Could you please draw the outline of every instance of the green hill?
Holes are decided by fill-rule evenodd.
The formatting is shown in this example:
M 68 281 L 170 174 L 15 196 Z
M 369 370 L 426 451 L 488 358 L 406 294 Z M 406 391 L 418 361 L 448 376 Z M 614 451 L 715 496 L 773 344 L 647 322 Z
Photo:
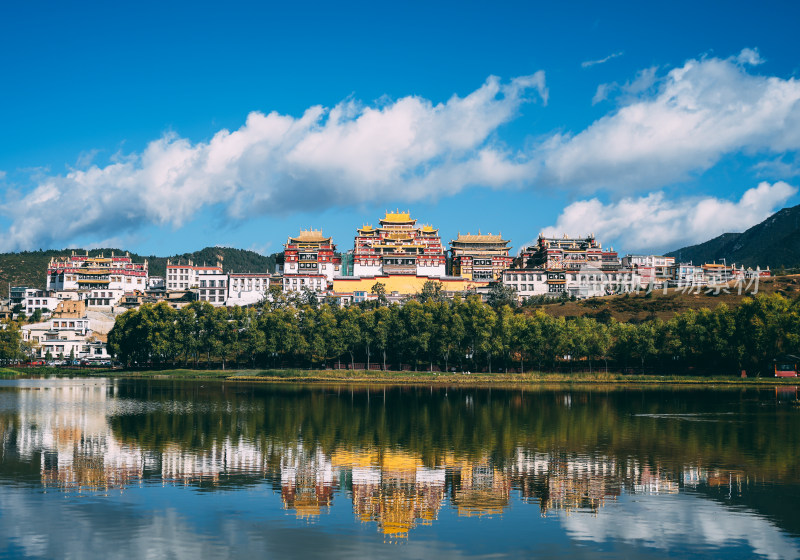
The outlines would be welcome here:
M 783 209 L 742 233 L 726 233 L 703 243 L 679 249 L 666 254 L 681 262 L 692 262 L 696 264 L 707 262 L 726 260 L 729 264 L 734 263 L 748 267 L 793 268 L 800 267 L 800 205 Z
M 135 262 L 143 262 L 146 258 L 149 263 L 149 272 L 151 276 L 165 276 L 167 259 L 191 260 L 196 264 L 208 263 L 213 266 L 221 256 L 225 272 L 274 272 L 277 253 L 266 257 L 253 251 L 223 247 L 208 247 L 195 252 L 161 257 L 150 255 L 129 254 Z M 44 288 L 47 265 L 52 257 L 69 255 L 74 251 L 78 254 L 86 254 L 84 249 L 66 249 L 62 250 L 44 250 L 13 253 L 0 253 L 0 296 L 7 297 L 9 286 L 26 286 Z M 124 250 L 112 248 L 88 250 L 89 256 L 110 255 L 112 251 L 116 254 L 125 254 Z

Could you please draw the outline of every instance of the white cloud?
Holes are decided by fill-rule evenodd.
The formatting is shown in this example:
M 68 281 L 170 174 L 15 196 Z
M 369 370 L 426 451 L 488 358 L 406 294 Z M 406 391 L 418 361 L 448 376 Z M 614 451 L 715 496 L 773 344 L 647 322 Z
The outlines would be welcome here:
M 795 187 L 780 181 L 773 184 L 762 182 L 757 187 L 747 190 L 737 202 L 710 197 L 687 197 L 669 201 L 661 191 L 637 198 L 625 198 L 617 202 L 605 204 L 596 198 L 575 202 L 566 207 L 559 216 L 555 225 L 544 229 L 544 233 L 549 236 L 560 236 L 565 233 L 575 236 L 593 233 L 604 244 L 614 243 L 625 244 L 617 250 L 637 252 L 657 252 L 673 250 L 692 244 L 706 241 L 726 232 L 740 232 L 764 220 L 799 190 Z
M 621 51 L 609 55 L 602 59 L 596 60 L 585 61 L 581 63 L 581 68 L 586 68 L 597 65 L 605 63 L 612 59 L 622 56 L 624 53 Z
M 658 67 L 655 66 L 639 71 L 634 79 L 621 85 L 615 82 L 611 83 L 600 84 L 597 89 L 592 101 L 592 106 L 611 97 L 611 95 L 618 92 L 622 94 L 621 100 L 625 103 L 631 103 L 644 94 L 649 92 L 657 82 L 657 73 Z
M 658 188 L 684 180 L 713 166 L 724 155 L 744 151 L 748 153 L 779 153 L 800 148 L 800 84 L 797 80 L 757 75 L 750 72 L 751 66 L 762 61 L 755 50 L 745 49 L 739 55 L 725 59 L 713 58 L 690 60 L 658 80 L 653 69 L 643 71 L 627 88 L 623 106 L 598 120 L 576 135 L 556 135 L 535 150 L 541 171 L 536 179 L 540 185 L 556 186 L 589 192 L 602 189 L 618 193 Z M 595 95 L 594 102 L 607 98 L 616 84 L 601 86 Z
M 538 135 L 531 148 L 509 149 L 498 140 L 499 128 L 517 116 L 522 105 L 537 96 L 545 105 L 549 99 L 543 71 L 504 83 L 492 76 L 475 92 L 436 104 L 415 95 L 370 106 L 349 99 L 331 108 L 309 107 L 301 117 L 253 112 L 238 130 L 221 130 L 208 141 L 195 143 L 171 133 L 150 143 L 141 153 L 115 155 L 108 165 L 91 164 L 88 152 L 75 169 L 58 176 L 46 169 L 31 170 L 32 189 L 9 184 L 1 210 L 11 224 L 0 241 L 0 250 L 61 246 L 78 239 L 95 240 L 127 235 L 147 224 L 180 227 L 211 206 L 222 220 L 234 221 L 253 216 L 402 200 L 410 202 L 455 194 L 472 185 L 493 188 L 526 187 L 587 193 L 604 192 L 619 197 L 672 185 L 704 172 L 726 155 L 742 153 L 765 160 L 785 161 L 800 148 L 800 81 L 755 74 L 753 66 L 762 63 L 757 50 L 745 49 L 733 57 L 693 59 L 659 77 L 657 67 L 643 69 L 626 84 L 601 84 L 593 102 L 614 96 L 618 107 L 578 133 Z M 660 193 L 648 199 L 670 204 Z M 781 175 L 759 175 L 769 180 L 787 178 Z M 753 168 L 755 174 L 779 168 Z
M 757 65 L 762 64 L 764 61 L 756 49 L 744 48 L 735 59 L 742 64 Z
M 439 105 L 413 95 L 376 107 L 366 106 L 347 100 L 330 109 L 311 107 L 300 117 L 252 112 L 242 127 L 235 131 L 221 130 L 208 142 L 193 143 L 172 133 L 150 143 L 142 153 L 119 156 L 104 167 L 93 165 L 58 176 L 42 173 L 30 193 L 9 195 L 1 209 L 13 222 L 0 244 L 0 251 L 62 244 L 80 236 L 105 237 L 135 230 L 147 223 L 180 227 L 205 207 L 219 205 L 225 218 L 233 220 L 261 214 L 276 213 L 401 198 L 410 201 L 455 193 L 469 185 L 500 186 L 523 180 L 525 164 L 510 157 L 493 140 L 496 129 L 514 118 L 522 104 L 531 100 L 534 92 L 546 104 L 548 95 L 543 71 L 504 83 L 492 76 L 481 87 L 463 98 L 454 96 Z
M 772 159 L 767 159 L 760 161 L 753 166 L 756 176 L 765 178 L 774 177 L 788 178 L 800 175 L 800 158 L 795 154 L 794 158 L 790 158 L 788 161 L 780 157 Z

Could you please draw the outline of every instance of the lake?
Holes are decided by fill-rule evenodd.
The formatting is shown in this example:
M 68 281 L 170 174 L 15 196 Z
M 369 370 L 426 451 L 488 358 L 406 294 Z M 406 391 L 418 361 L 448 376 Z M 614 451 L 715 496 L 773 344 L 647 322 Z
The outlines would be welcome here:
M 755 557 L 800 558 L 800 411 L 797 387 L 669 388 L 618 385 L 491 388 L 460 387 L 232 384 L 214 381 L 95 379 L 0 380 L 0 554 L 4 557 L 60 558 L 397 557 L 407 558 L 520 557 L 620 558 Z

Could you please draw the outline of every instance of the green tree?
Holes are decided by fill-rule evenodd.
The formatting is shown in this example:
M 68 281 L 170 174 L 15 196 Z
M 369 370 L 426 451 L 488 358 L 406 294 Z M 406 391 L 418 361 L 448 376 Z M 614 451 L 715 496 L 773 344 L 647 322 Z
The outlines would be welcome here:
M 372 294 L 377 296 L 377 306 L 382 306 L 386 305 L 388 301 L 386 295 L 385 284 L 380 282 L 376 282 L 370 290 Z
M 361 334 L 361 340 L 364 345 L 366 360 L 366 367 L 368 371 L 370 368 L 371 350 L 376 340 L 376 333 L 375 331 L 377 314 L 375 310 L 368 309 L 359 314 L 359 327 Z
M 362 310 L 357 307 L 349 307 L 347 308 L 338 308 L 337 317 L 337 339 L 341 342 L 341 346 L 349 353 L 351 360 L 351 369 L 355 369 L 354 362 L 354 355 L 357 348 L 362 344 L 361 317 Z
M 195 306 L 191 304 L 178 310 L 176 314 L 175 323 L 175 337 L 176 345 L 180 351 L 179 355 L 183 357 L 184 363 L 193 362 L 197 368 L 200 344 L 200 331 L 201 331 Z
M 494 326 L 491 340 L 492 354 L 501 359 L 502 363 L 503 371 L 507 371 L 508 367 L 508 358 L 512 351 L 512 345 L 514 341 L 513 330 L 513 321 L 514 313 L 512 309 L 509 305 L 503 305 L 496 309 Z
M 433 280 L 427 280 L 423 285 L 422 290 L 416 295 L 416 299 L 423 304 L 429 301 L 440 302 L 444 300 L 445 298 L 443 291 L 443 286 L 441 281 Z
M 21 341 L 22 337 L 19 327 L 15 321 L 3 323 L 0 327 L 0 359 L 5 360 L 13 360 L 19 358 L 21 353 Z
M 527 355 L 526 341 L 528 326 L 528 321 L 526 315 L 522 314 L 513 314 L 510 319 L 510 338 L 509 357 L 515 361 L 519 361 L 519 373 L 524 373 L 525 359 Z
M 477 356 L 481 355 L 487 357 L 488 368 L 491 373 L 491 355 L 493 350 L 492 343 L 492 335 L 496 317 L 491 308 L 481 302 L 478 296 L 470 296 L 460 308 L 465 327 L 465 338 L 467 342 L 466 355 L 477 363 Z
M 399 339 L 400 347 L 402 355 L 413 361 L 415 372 L 417 369 L 418 358 L 420 354 L 427 354 L 429 346 L 431 334 L 432 317 L 426 311 L 424 307 L 419 302 L 412 300 L 401 307 L 399 314 L 399 320 L 404 336 Z
M 289 359 L 294 355 L 302 355 L 306 353 L 307 342 L 300 327 L 300 316 L 298 310 L 288 307 L 275 310 L 269 313 L 265 313 L 259 317 L 258 327 L 263 333 L 265 353 L 278 363 Z
M 390 342 L 394 334 L 392 330 L 393 324 L 393 310 L 395 306 L 391 308 L 380 307 L 375 310 L 374 329 L 374 343 L 381 352 L 383 363 L 383 369 L 385 372 L 387 368 L 386 363 Z
M 151 332 L 151 341 L 150 341 L 152 357 L 157 363 L 174 362 L 180 350 L 177 344 L 176 327 L 177 312 L 165 302 L 161 302 L 152 307 L 148 306 L 147 309 L 152 312 L 148 319 L 152 321 Z
M 501 281 L 496 281 L 490 285 L 487 296 L 487 303 L 493 308 L 498 309 L 506 305 L 512 308 L 516 307 L 518 303 L 518 297 L 516 289 L 510 286 L 504 285 Z
M 244 311 L 239 321 L 240 339 L 242 353 L 250 363 L 251 367 L 255 367 L 256 362 L 259 356 L 263 354 L 266 348 L 266 337 L 263 330 L 259 328 L 258 309 L 251 307 Z
M 43 310 L 37 307 L 31 315 L 29 321 L 31 323 L 37 323 L 41 321 L 42 319 L 43 314 Z
M 300 297 L 300 302 L 304 305 L 308 305 L 316 309 L 319 305 L 319 299 L 317 293 L 313 290 L 307 286 L 303 286 L 302 291 Z
M 743 356 L 743 365 L 749 370 L 765 373 L 771 370 L 772 362 L 779 355 L 797 350 L 797 343 L 799 335 L 798 324 L 797 301 L 792 306 L 786 298 L 779 294 L 760 294 L 752 298 L 745 298 L 737 310 L 736 317 L 737 342 L 739 346 L 738 353 Z

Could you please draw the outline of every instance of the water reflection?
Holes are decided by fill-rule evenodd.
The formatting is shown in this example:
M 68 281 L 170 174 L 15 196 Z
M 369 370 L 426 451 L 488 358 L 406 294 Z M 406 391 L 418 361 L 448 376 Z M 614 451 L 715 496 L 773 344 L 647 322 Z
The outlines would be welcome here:
M 190 487 L 206 493 L 268 487 L 280 500 L 269 502 L 304 525 L 335 526 L 337 506 L 352 509 L 351 519 L 386 542 L 402 542 L 476 518 L 500 527 L 521 515 L 556 521 L 565 538 L 574 543 L 625 543 L 647 548 L 698 553 L 693 547 L 779 558 L 798 557 L 799 523 L 786 499 L 798 491 L 800 456 L 798 413 L 788 391 L 762 390 L 511 390 L 391 388 L 257 387 L 188 382 L 97 380 L 42 380 L 0 384 L 0 432 L 2 444 L 0 497 L 21 486 L 88 496 L 120 495 L 133 489 Z M 37 551 L 36 540 L 28 538 L 25 550 Z M 516 533 L 517 546 L 525 543 L 526 534 Z

